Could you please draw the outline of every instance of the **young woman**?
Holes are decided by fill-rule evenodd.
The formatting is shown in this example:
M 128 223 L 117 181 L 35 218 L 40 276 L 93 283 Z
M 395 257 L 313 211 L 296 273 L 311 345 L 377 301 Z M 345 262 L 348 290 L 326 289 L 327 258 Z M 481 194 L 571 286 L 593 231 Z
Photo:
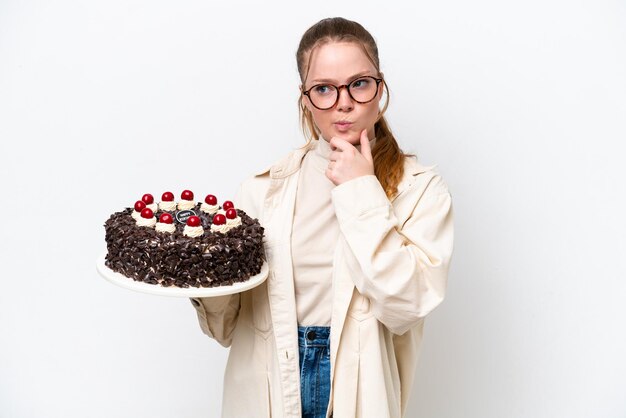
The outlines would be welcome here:
M 380 108 L 385 85 L 374 38 L 359 24 L 339 17 L 316 22 L 302 37 L 296 56 L 301 81 L 299 106 L 307 144 L 241 184 L 236 204 L 265 226 L 266 239 L 265 250 L 270 269 L 269 278 L 259 287 L 230 296 L 193 300 L 203 332 L 231 349 L 224 379 L 223 416 L 230 418 L 253 417 L 350 417 L 392 418 L 404 416 L 411 390 L 425 318 L 444 298 L 453 242 L 452 197 L 440 175 L 402 153 L 383 116 L 388 101 Z

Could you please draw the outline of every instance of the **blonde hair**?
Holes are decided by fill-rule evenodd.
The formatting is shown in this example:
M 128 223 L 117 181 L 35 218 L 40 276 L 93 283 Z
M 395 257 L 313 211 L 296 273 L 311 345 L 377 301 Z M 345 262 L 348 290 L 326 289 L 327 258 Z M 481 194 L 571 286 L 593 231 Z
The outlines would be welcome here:
M 367 57 L 374 66 L 380 77 L 380 70 L 378 50 L 375 40 L 369 32 L 359 23 L 338 17 L 323 19 L 312 26 L 302 36 L 296 55 L 298 70 L 303 87 L 310 67 L 310 59 L 313 49 L 331 42 L 353 42 L 362 48 Z M 404 157 L 410 155 L 402 153 L 384 117 L 389 101 L 389 88 L 383 79 L 383 85 L 387 93 L 387 97 L 384 105 L 379 114 L 374 127 L 376 141 L 372 151 L 375 174 L 390 199 L 397 193 L 397 187 L 404 174 Z M 312 114 L 304 104 L 303 94 L 300 94 L 298 102 L 301 125 L 308 144 L 313 140 L 320 140 L 320 130 L 314 123 Z

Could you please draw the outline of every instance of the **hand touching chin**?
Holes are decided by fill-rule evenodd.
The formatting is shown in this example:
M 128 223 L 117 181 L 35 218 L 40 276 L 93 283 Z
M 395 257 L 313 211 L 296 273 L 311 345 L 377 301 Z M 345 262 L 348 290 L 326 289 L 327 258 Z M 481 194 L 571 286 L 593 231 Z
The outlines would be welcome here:
M 328 138 L 329 142 L 333 138 L 335 138 L 343 140 L 353 145 L 359 145 L 360 142 L 361 130 L 357 131 L 353 131 L 351 130 L 347 132 L 337 132 L 336 130 L 335 134 Z

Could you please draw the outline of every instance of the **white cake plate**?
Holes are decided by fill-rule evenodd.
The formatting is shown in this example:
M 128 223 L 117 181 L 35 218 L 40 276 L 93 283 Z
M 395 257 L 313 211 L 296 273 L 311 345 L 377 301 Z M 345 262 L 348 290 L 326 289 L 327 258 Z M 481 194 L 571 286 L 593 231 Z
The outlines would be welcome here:
M 200 287 L 196 287 L 182 288 L 173 286 L 165 287 L 158 284 L 151 284 L 134 280 L 110 269 L 105 264 L 106 251 L 97 260 L 96 266 L 99 274 L 109 281 L 117 285 L 127 289 L 144 293 L 166 296 L 179 297 L 213 297 L 227 295 L 241 292 L 256 287 L 265 281 L 268 275 L 269 269 L 267 262 L 263 263 L 260 273 L 243 282 L 238 282 L 231 285 L 206 288 Z

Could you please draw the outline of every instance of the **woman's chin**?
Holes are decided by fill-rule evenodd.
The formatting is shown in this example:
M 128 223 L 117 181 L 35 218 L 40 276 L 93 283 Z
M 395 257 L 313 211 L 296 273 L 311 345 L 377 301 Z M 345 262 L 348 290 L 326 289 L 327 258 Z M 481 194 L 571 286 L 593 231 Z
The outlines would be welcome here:
M 358 144 L 360 140 L 359 135 L 357 132 L 351 130 L 343 132 L 341 132 L 335 129 L 332 134 L 331 138 L 334 137 L 342 139 L 354 145 L 354 144 Z

